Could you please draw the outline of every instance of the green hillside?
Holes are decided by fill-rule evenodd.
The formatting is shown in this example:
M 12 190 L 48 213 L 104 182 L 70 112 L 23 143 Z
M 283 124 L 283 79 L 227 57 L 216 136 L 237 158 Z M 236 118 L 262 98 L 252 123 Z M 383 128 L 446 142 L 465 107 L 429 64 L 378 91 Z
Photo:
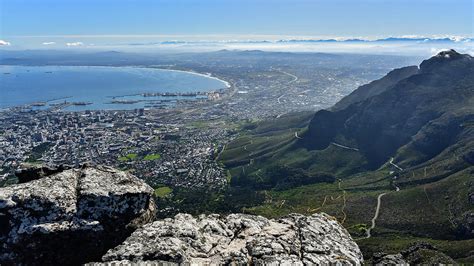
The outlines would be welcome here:
M 417 241 L 428 242 L 457 261 L 474 263 L 474 155 L 474 59 L 449 50 L 423 62 L 419 70 L 394 82 L 379 82 L 375 93 L 365 86 L 363 93 L 353 93 L 344 99 L 344 104 L 330 111 L 322 110 L 313 116 L 293 114 L 270 121 L 260 122 L 247 125 L 239 138 L 229 144 L 220 158 L 231 174 L 231 188 L 250 188 L 263 196 L 261 200 L 243 207 L 241 211 L 272 217 L 277 217 L 294 212 L 309 214 L 316 212 L 326 212 L 340 221 L 358 242 L 366 257 L 370 258 L 374 252 L 397 252 Z M 379 211 L 374 228 L 369 230 L 378 207 Z

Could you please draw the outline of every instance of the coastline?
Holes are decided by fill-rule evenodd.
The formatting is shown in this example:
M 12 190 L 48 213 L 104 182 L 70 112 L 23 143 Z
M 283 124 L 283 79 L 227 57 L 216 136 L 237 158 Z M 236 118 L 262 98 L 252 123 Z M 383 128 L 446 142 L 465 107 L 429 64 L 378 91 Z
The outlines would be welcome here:
M 43 67 L 92 67 L 115 68 L 135 68 L 150 69 L 167 71 L 171 71 L 191 74 L 208 78 L 215 80 L 217 80 L 225 84 L 226 88 L 230 88 L 231 86 L 230 82 L 214 76 L 213 77 L 211 73 L 201 73 L 190 70 L 182 70 L 176 69 L 164 68 L 149 66 L 130 65 L 120 66 L 90 65 L 92 66 L 86 65 L 23 65 L 21 64 L 15 65 L 6 64 L 8 65 L 0 64 L 0 66 L 21 66 L 28 67 L 26 66 Z
M 225 84 L 226 88 L 230 88 L 231 86 L 229 82 L 220 78 L 211 75 L 213 74 L 209 73 L 206 74 L 193 71 L 180 70 L 176 69 L 161 68 L 149 67 L 143 67 L 145 68 L 161 70 L 178 72 L 191 74 L 204 77 L 223 82 Z
M 149 70 L 153 70 L 174 72 L 178 72 L 186 74 L 189 74 L 206 78 L 214 80 L 221 82 L 224 86 L 219 89 L 228 89 L 233 86 L 227 81 L 220 78 L 214 76 L 210 73 L 201 73 L 190 70 L 185 70 L 162 68 L 150 66 L 139 66 L 135 65 L 123 66 L 93 66 L 79 65 L 75 66 L 67 65 L 40 65 L 36 66 L 26 65 L 14 65 L 0 65 L 4 67 L 13 66 L 13 67 L 17 66 L 28 67 L 63 67 L 86 68 L 90 67 L 103 68 L 129 68 Z M 4 106 L 0 107 L 0 112 L 8 111 L 17 108 L 27 107 L 32 105 L 35 101 L 28 103 L 10 106 Z M 58 99 L 49 99 L 41 102 L 50 102 Z M 107 96 L 113 98 L 118 97 L 122 97 L 120 96 Z M 71 96 L 66 97 L 60 97 L 60 99 L 66 98 L 70 98 Z M 210 93 L 215 90 L 209 90 Z

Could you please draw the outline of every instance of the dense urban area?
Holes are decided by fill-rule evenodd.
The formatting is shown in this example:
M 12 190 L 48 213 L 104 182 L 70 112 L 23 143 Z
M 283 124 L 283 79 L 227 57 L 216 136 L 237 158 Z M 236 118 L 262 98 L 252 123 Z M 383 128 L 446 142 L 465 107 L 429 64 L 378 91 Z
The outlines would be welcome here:
M 183 70 L 210 74 L 228 82 L 231 86 L 226 90 L 209 94 L 208 100 L 179 102 L 166 109 L 108 110 L 73 112 L 63 110 L 57 106 L 44 109 L 35 108 L 34 104 L 6 109 L 0 112 L 0 159 L 3 183 L 14 182 L 13 172 L 27 164 L 62 165 L 71 166 L 104 164 L 131 171 L 155 187 L 213 188 L 220 189 L 226 186 L 229 175 L 219 162 L 219 154 L 228 142 L 237 136 L 239 127 L 246 123 L 266 119 L 276 119 L 287 113 L 302 111 L 313 111 L 329 107 L 358 86 L 384 74 L 387 70 L 404 64 L 411 59 L 403 57 L 375 56 L 336 56 L 321 54 L 264 53 L 259 51 L 221 51 L 213 53 L 190 55 L 186 58 L 168 56 L 152 62 L 130 62 L 142 66 Z

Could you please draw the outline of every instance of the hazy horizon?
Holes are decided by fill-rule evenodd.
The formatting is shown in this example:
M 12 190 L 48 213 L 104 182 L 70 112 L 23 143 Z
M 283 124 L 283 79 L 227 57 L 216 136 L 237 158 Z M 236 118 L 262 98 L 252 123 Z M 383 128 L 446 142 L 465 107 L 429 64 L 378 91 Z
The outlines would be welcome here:
M 295 1 L 241 0 L 223 1 L 207 0 L 203 1 L 187 0 L 131 1 L 127 0 L 115 1 L 106 0 L 100 1 L 61 1 L 57 0 L 35 1 L 22 0 L 16 1 L 0 0 L 0 48 L 9 50 L 42 49 L 144 51 L 210 51 L 224 49 L 256 49 L 273 51 L 334 52 L 431 55 L 442 49 L 453 48 L 465 53 L 473 54 L 473 29 L 472 0 L 450 1 L 445 0 L 397 1 L 391 0 L 383 1 L 365 0 L 356 2 L 347 0 L 327 1 L 315 1 L 299 0 Z M 408 38 L 408 40 L 374 41 L 387 38 Z M 307 40 L 337 40 L 340 42 L 307 42 Z M 351 39 L 367 40 L 356 42 L 343 42 Z

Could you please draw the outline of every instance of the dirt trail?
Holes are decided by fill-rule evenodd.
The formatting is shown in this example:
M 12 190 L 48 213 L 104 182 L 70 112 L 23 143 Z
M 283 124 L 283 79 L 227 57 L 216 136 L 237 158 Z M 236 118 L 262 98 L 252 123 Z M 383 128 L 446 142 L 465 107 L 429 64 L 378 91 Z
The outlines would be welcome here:
M 384 193 L 380 194 L 379 194 L 377 198 L 377 204 L 375 214 L 371 221 L 371 226 L 370 228 L 366 230 L 366 238 L 370 238 L 371 236 L 371 230 L 375 228 L 376 224 L 376 219 L 378 218 L 380 209 L 381 207 L 381 200 L 383 196 L 387 194 L 387 192 Z

